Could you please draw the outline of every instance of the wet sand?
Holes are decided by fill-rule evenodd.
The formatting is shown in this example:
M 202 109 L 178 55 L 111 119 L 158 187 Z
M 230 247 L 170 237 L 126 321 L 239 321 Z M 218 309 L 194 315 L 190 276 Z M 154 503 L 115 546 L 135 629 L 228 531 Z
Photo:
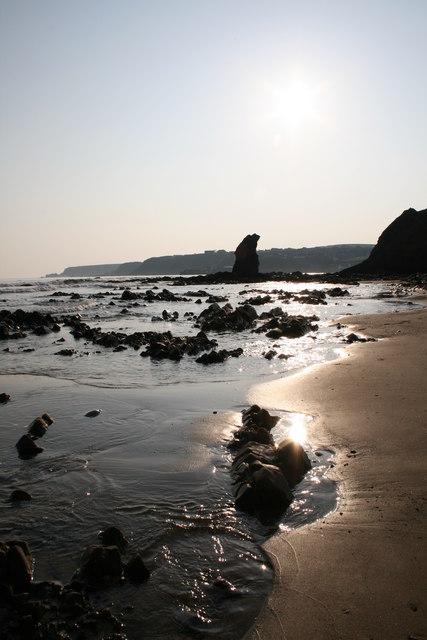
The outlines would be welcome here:
M 359 343 L 346 347 L 344 358 L 310 369 L 308 373 L 252 388 L 249 400 L 269 409 L 285 409 L 314 415 L 307 439 L 316 446 L 333 449 L 336 453 L 331 474 L 339 484 L 340 498 L 338 509 L 321 521 L 287 533 L 283 531 L 265 544 L 276 571 L 274 586 L 266 604 L 254 627 L 246 636 L 246 640 L 287 640 L 382 639 L 423 640 L 427 639 L 427 499 L 425 490 L 427 473 L 427 309 L 408 312 L 343 318 L 343 322 L 361 334 L 379 338 L 379 342 Z

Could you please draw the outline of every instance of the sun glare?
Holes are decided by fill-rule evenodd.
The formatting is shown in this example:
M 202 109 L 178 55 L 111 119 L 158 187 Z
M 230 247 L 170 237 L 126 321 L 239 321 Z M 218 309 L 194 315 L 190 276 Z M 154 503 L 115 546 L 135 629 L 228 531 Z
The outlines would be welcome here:
M 271 115 L 276 123 L 283 122 L 289 130 L 294 131 L 299 130 L 318 118 L 317 105 L 317 92 L 314 86 L 312 86 L 303 78 L 299 76 L 292 76 L 284 86 L 276 86 L 272 88 L 272 110 Z
M 292 420 L 292 424 L 289 431 L 289 437 L 298 443 L 302 445 L 305 443 L 307 435 L 306 432 L 305 419 L 303 415 L 299 414 L 294 414 Z

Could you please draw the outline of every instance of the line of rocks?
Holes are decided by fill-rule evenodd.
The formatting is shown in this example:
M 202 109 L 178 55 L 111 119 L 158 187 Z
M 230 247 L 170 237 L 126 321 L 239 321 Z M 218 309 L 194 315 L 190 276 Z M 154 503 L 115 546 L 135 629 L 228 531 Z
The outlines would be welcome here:
M 236 509 L 256 515 L 262 521 L 278 517 L 286 510 L 293 500 L 292 488 L 302 479 L 311 466 L 310 460 L 301 445 L 290 438 L 286 439 L 276 446 L 271 431 L 279 419 L 257 405 L 253 405 L 242 411 L 242 425 L 235 433 L 228 446 L 231 451 L 235 452 L 231 468 L 231 473 Z

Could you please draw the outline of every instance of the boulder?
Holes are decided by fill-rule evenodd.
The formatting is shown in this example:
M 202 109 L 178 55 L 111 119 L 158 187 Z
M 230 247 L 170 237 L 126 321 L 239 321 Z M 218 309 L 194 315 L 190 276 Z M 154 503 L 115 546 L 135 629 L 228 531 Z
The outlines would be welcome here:
M 137 552 L 133 557 L 127 564 L 125 568 L 125 572 L 126 576 L 131 582 L 136 583 L 140 583 L 146 580 L 150 577 L 150 572 L 146 566 L 139 552 Z
M 11 587 L 15 593 L 29 592 L 31 584 L 33 568 L 33 559 L 28 544 L 24 541 L 0 541 L 0 583 Z
M 48 428 L 48 425 L 42 417 L 37 417 L 30 425 L 28 429 L 28 433 L 34 438 L 39 438 L 43 436 L 46 432 Z
M 9 394 L 5 393 L 0 393 L 0 404 L 4 404 L 10 401 L 11 397 Z
M 19 456 L 24 459 L 30 458 L 42 452 L 43 448 L 37 445 L 34 441 L 29 435 L 25 434 L 19 440 L 16 444 Z
M 91 545 L 86 551 L 83 556 L 80 572 L 81 579 L 90 587 L 95 588 L 102 588 L 121 581 L 123 573 L 123 566 L 119 548 L 113 545 L 104 547 L 95 545 Z
M 285 476 L 290 486 L 293 487 L 302 479 L 306 472 L 311 469 L 311 464 L 309 459 L 302 446 L 292 439 L 288 438 L 280 443 L 277 449 L 277 463 Z
M 32 498 L 31 494 L 24 490 L 20 489 L 16 489 L 14 490 L 13 490 L 9 498 L 9 502 L 13 502 L 28 501 L 32 500 Z
M 128 541 L 125 538 L 123 532 L 119 528 L 114 526 L 111 526 L 102 531 L 99 533 L 99 537 L 102 541 L 104 546 L 116 546 L 122 550 L 128 545 Z
M 235 262 L 232 270 L 234 274 L 245 276 L 251 276 L 259 274 L 259 258 L 256 250 L 258 241 L 260 236 L 254 233 L 245 237 L 238 246 L 235 251 Z

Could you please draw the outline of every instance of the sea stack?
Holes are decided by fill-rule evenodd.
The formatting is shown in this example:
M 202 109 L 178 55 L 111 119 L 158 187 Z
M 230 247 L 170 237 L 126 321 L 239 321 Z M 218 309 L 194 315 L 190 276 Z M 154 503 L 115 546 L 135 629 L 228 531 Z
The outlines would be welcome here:
M 344 274 L 404 275 L 427 272 L 427 209 L 419 211 L 411 208 L 406 210 L 385 229 L 380 236 L 377 243 L 366 260 L 354 266 L 347 268 L 339 273 Z
M 232 270 L 234 274 L 245 276 L 251 276 L 259 274 L 259 258 L 256 250 L 258 241 L 260 236 L 254 233 L 254 234 L 246 236 L 239 244 L 235 251 L 235 262 Z

